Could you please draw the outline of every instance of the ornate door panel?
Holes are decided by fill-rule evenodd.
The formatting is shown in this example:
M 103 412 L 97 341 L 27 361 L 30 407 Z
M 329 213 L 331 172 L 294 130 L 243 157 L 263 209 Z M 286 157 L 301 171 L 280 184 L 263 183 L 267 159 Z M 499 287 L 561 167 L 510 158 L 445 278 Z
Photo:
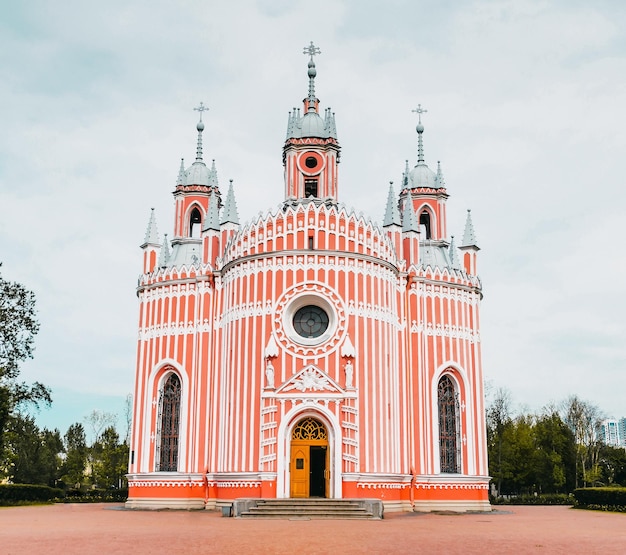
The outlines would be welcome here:
M 310 468 L 309 445 L 292 445 L 292 450 L 290 471 L 291 475 L 291 488 L 290 497 L 296 498 L 309 497 Z

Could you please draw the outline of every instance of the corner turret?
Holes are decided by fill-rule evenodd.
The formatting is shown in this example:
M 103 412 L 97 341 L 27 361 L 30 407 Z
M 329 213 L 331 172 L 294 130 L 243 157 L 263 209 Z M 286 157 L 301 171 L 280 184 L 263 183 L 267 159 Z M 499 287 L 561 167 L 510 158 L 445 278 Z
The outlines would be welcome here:
M 459 248 L 463 253 L 463 266 L 466 273 L 472 275 L 477 275 L 477 254 L 480 248 L 478 247 L 471 216 L 471 210 L 467 209 L 467 214 L 464 233 L 462 243 Z

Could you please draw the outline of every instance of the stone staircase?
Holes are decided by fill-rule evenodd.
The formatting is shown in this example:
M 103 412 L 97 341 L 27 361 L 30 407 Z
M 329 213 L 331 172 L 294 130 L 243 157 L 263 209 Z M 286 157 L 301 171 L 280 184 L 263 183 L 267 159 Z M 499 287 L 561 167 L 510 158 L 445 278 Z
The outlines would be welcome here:
M 283 519 L 300 520 L 323 519 L 381 519 L 383 515 L 383 506 L 381 500 L 369 499 L 333 499 L 311 498 L 295 499 L 238 499 L 234 501 L 232 508 L 232 516 L 243 518 Z

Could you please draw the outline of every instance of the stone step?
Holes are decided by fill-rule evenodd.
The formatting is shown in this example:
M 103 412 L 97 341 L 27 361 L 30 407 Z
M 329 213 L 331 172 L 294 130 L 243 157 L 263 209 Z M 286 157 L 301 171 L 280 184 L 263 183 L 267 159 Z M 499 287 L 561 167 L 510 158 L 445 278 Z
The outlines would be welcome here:
M 234 515 L 241 518 L 300 519 L 377 519 L 382 518 L 382 506 L 379 500 L 375 502 L 359 500 L 325 499 L 247 499 L 245 500 L 236 500 L 234 504 Z

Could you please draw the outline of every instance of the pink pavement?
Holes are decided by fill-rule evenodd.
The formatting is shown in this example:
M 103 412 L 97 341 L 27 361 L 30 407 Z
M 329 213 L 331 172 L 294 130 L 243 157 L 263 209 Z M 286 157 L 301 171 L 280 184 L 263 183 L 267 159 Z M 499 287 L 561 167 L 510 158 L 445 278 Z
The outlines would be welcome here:
M 387 554 L 421 553 L 472 554 L 617 554 L 626 553 L 626 514 L 593 512 L 561 507 L 510 507 L 490 513 L 454 514 L 387 513 L 381 521 L 315 520 L 245 520 L 221 517 L 221 513 L 205 511 L 145 511 L 127 510 L 121 505 L 95 504 L 69 504 L 44 506 L 0 508 L 0 555 L 43 554 L 48 555 L 159 554 L 243 553 L 250 554 Z

